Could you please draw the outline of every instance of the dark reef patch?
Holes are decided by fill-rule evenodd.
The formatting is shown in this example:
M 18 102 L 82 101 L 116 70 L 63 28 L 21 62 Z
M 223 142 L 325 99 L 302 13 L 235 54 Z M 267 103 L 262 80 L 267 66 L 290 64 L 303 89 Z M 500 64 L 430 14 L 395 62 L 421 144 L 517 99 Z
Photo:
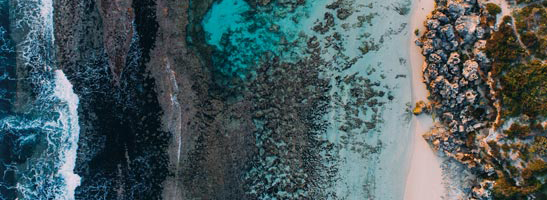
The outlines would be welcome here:
M 134 24 L 135 32 L 127 55 L 125 65 L 118 85 L 114 84 L 106 54 L 108 45 L 103 45 L 103 34 L 112 34 L 103 32 L 104 21 L 117 19 L 101 18 L 95 1 L 90 0 L 81 2 L 67 1 L 56 1 L 56 36 L 58 40 L 59 62 L 61 67 L 67 74 L 80 98 L 80 106 L 79 111 L 81 130 L 77 164 L 75 172 L 82 177 L 81 186 L 76 189 L 76 198 L 81 199 L 105 198 L 110 199 L 159 199 L 162 191 L 162 183 L 168 174 L 167 146 L 171 136 L 162 130 L 160 118 L 162 112 L 157 99 L 154 79 L 150 76 L 146 65 L 150 59 L 150 52 L 154 45 L 158 26 L 156 19 L 156 6 L 153 0 L 133 1 L 132 8 L 135 13 Z

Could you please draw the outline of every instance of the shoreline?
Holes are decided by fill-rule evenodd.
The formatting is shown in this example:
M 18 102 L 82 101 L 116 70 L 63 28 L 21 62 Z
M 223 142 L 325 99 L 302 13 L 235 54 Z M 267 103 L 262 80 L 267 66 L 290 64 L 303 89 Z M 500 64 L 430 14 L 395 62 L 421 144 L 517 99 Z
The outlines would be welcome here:
M 409 200 L 417 200 L 440 199 L 445 192 L 445 188 L 443 182 L 440 158 L 436 155 L 427 143 L 422 137 L 434 124 L 433 119 L 428 115 L 412 116 L 411 133 L 410 162 L 408 166 L 404 195 L 404 199 Z M 411 12 L 412 17 L 410 22 L 411 34 L 408 42 L 409 56 L 411 67 L 410 71 L 412 83 L 411 92 L 412 105 L 421 100 L 427 101 L 428 92 L 423 81 L 422 71 L 425 58 L 421 55 L 421 49 L 413 43 L 419 37 L 414 34 L 414 30 L 418 27 L 421 35 L 425 30 L 423 23 L 434 8 L 434 0 L 419 0 L 413 3 Z

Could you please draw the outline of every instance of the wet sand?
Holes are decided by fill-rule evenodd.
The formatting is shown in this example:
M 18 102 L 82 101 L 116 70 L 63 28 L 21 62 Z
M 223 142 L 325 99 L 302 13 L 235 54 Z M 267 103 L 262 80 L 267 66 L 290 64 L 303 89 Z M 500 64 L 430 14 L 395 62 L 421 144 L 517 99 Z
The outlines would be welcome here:
M 442 172 L 440 166 L 440 160 L 423 138 L 422 135 L 430 129 L 433 125 L 433 119 L 428 115 L 422 115 L 418 116 L 414 116 L 412 120 L 412 133 L 414 136 L 411 141 L 411 160 L 409 165 L 404 198 L 408 200 L 433 200 L 440 199 L 444 193 L 445 189 L 442 182 Z M 414 34 L 414 29 L 418 28 L 421 35 L 425 30 L 423 23 L 429 13 L 433 10 L 434 6 L 433 0 L 419 0 L 414 2 L 410 27 L 413 32 L 410 37 L 408 42 L 409 46 L 410 59 L 412 75 L 412 104 L 420 100 L 427 101 L 428 92 L 423 81 L 422 71 L 424 63 L 424 58 L 421 54 L 421 49 L 413 43 L 418 37 Z

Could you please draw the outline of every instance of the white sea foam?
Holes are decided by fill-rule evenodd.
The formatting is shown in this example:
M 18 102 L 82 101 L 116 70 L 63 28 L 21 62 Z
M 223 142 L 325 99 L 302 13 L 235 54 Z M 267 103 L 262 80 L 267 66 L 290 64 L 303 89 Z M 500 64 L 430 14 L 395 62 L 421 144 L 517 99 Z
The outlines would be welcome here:
M 37 95 L 31 109 L 19 115 L 10 116 L 0 120 L 0 128 L 9 130 L 13 134 L 20 138 L 17 142 L 21 143 L 26 138 L 37 138 L 44 141 L 36 141 L 37 144 L 47 144 L 46 148 L 39 148 L 16 170 L 17 176 L 17 183 L 14 187 L 18 193 L 18 199 L 75 199 L 74 194 L 75 189 L 80 185 L 80 177 L 74 173 L 80 128 L 78 122 L 78 108 L 79 100 L 65 74 L 60 70 L 52 70 L 56 68 L 55 63 L 53 5 L 53 0 L 19 0 L 13 5 L 13 30 L 25 30 L 21 41 L 16 41 L 19 48 L 17 53 L 21 60 L 21 64 L 29 70 L 29 75 L 23 79 L 37 86 L 32 89 Z
M 79 101 L 78 96 L 74 93 L 72 84 L 68 80 L 65 75 L 61 70 L 55 70 L 55 83 L 54 96 L 58 98 L 62 102 L 66 104 L 65 110 L 60 112 L 59 122 L 61 127 L 63 127 L 63 133 L 66 141 L 62 144 L 63 148 L 60 150 L 61 158 L 63 163 L 58 172 L 64 179 L 66 187 L 64 189 L 64 196 L 61 198 L 68 199 L 74 199 L 74 191 L 80 184 L 80 177 L 73 172 L 75 166 L 78 144 L 80 128 L 78 122 L 78 112 L 77 112 Z

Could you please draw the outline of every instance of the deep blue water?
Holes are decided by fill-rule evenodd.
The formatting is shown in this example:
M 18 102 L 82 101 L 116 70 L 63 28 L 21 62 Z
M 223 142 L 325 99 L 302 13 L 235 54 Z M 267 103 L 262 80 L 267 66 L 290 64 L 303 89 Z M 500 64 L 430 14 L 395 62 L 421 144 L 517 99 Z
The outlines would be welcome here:
M 74 190 L 79 184 L 81 178 L 73 173 L 79 132 L 79 125 L 77 111 L 79 101 L 73 91 L 72 86 L 62 71 L 56 69 L 55 62 L 53 27 L 53 6 L 51 0 L 40 0 L 18 1 L 10 5 L 8 1 L 0 0 L 0 97 L 1 101 L 0 126 L 0 169 L 3 175 L 0 184 L 0 199 L 74 199 Z M 15 64 L 16 56 L 20 58 L 19 68 Z M 15 73 L 19 70 L 26 73 Z M 15 45 L 19 46 L 15 52 Z
M 15 73 L 15 47 L 13 42 L 10 36 L 10 18 L 9 14 L 10 10 L 7 0 L 0 0 L 0 116 L 10 113 L 11 109 L 10 102 L 13 97 L 15 88 L 15 83 L 12 79 Z

